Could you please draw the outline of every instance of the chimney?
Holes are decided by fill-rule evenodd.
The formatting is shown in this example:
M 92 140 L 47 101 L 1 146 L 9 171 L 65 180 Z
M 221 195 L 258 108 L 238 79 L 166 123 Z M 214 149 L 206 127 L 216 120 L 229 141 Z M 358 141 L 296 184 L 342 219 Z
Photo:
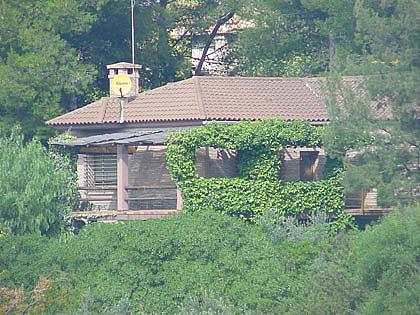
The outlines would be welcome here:
M 142 67 L 141 65 L 124 62 L 119 62 L 111 65 L 107 65 L 109 82 L 109 93 L 110 97 L 129 97 L 136 96 L 139 92 L 139 71 Z

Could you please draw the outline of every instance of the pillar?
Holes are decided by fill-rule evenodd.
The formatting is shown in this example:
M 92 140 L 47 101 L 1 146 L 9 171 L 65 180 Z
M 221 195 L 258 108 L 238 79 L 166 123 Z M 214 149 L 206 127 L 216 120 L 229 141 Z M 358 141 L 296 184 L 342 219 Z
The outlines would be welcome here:
M 124 145 L 117 145 L 117 210 L 128 210 L 128 203 L 127 199 L 128 195 L 127 193 L 128 179 L 128 147 Z
M 183 200 L 181 190 L 179 187 L 177 187 L 176 192 L 176 210 L 181 211 L 183 207 Z

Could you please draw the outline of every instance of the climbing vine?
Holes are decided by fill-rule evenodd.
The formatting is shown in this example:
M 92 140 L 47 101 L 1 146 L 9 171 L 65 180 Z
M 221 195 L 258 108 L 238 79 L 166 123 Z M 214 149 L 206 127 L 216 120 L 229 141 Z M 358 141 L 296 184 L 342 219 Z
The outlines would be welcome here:
M 338 218 L 337 224 L 344 225 L 348 223 L 351 218 L 344 213 L 343 189 L 336 169 L 331 170 L 324 180 L 305 182 L 286 182 L 279 179 L 281 165 L 280 152 L 284 146 L 295 146 L 316 147 L 321 145 L 321 134 L 324 127 L 315 127 L 304 121 L 298 121 L 288 122 L 276 119 L 254 122 L 244 122 L 233 124 L 211 124 L 191 130 L 173 133 L 168 137 L 167 163 L 172 176 L 181 190 L 184 198 L 184 210 L 189 211 L 198 211 L 202 209 L 209 209 L 237 216 L 253 221 L 262 215 L 264 211 L 272 211 L 279 218 L 289 215 L 312 214 L 321 211 L 329 213 Z M 199 178 L 196 173 L 195 161 L 196 157 L 196 150 L 200 147 L 211 147 L 223 149 L 237 149 L 238 158 L 239 178 Z

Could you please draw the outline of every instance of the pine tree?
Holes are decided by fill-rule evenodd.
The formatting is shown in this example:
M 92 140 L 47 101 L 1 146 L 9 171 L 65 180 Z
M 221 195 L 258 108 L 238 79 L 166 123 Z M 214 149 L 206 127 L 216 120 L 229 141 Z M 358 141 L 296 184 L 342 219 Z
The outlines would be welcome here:
M 355 6 L 355 13 L 357 24 L 357 42 L 363 49 L 363 55 L 354 55 L 337 66 L 335 75 L 330 78 L 330 111 L 332 122 L 325 139 L 327 148 L 331 154 L 338 156 L 352 148 L 357 154 L 351 158 L 344 158 L 346 169 L 344 180 L 348 191 L 377 187 L 379 203 L 384 206 L 391 206 L 397 203 L 406 203 L 418 199 L 419 194 L 420 122 L 419 98 L 420 94 L 420 61 L 419 57 L 420 45 L 420 2 L 412 0 L 376 1 L 358 0 Z M 337 78 L 344 74 L 354 74 L 361 75 L 362 87 L 366 93 L 361 95 L 341 84 Z

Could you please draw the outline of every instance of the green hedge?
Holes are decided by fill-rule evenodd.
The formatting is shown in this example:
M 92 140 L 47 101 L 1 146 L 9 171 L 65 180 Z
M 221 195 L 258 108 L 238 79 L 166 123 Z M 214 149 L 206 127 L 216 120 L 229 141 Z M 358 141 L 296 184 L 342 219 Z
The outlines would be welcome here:
M 253 122 L 245 122 L 234 124 L 211 124 L 191 130 L 171 134 L 168 140 L 167 160 L 169 169 L 178 186 L 182 191 L 185 204 L 183 208 L 187 211 L 197 211 L 203 209 L 211 209 L 250 220 L 255 220 L 265 211 L 272 211 L 280 217 L 305 213 L 312 214 L 320 211 L 334 214 L 342 225 L 349 223 L 350 218 L 343 211 L 344 205 L 343 190 L 335 167 L 329 171 L 334 176 L 327 176 L 326 180 L 307 182 L 284 182 L 279 180 L 279 175 L 281 164 L 279 157 L 281 149 L 285 146 L 294 146 L 317 147 L 321 145 L 321 135 L 324 127 L 315 127 L 306 122 L 300 121 L 288 122 L 276 119 Z M 196 174 L 195 161 L 197 148 L 206 146 L 224 149 L 236 149 L 238 153 L 239 178 L 198 178 Z

